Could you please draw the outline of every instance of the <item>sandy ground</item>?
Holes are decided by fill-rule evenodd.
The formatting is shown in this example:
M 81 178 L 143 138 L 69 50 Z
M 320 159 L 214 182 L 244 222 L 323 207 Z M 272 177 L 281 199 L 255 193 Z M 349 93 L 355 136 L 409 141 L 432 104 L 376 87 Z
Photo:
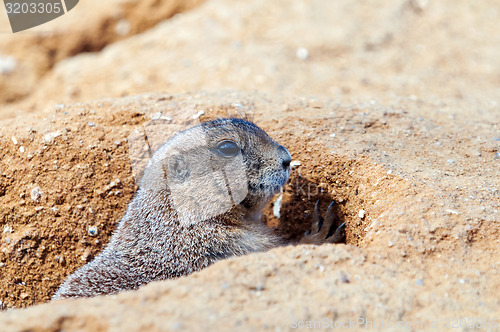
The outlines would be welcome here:
M 93 53 L 65 53 L 42 72 L 19 65 L 0 75 L 2 102 L 0 126 L 0 292 L 2 329 L 15 331 L 199 329 L 200 325 L 219 330 L 250 329 L 287 330 L 307 326 L 364 329 L 379 323 L 392 330 L 499 330 L 500 308 L 499 244 L 500 202 L 500 61 L 500 6 L 493 1 L 467 2 L 386 1 L 382 2 L 262 1 L 240 2 L 212 0 L 143 32 L 153 24 L 104 42 L 96 30 L 87 36 L 94 43 L 105 43 Z M 300 160 L 285 188 L 280 220 L 273 216 L 271 203 L 266 209 L 265 222 L 291 243 L 310 227 L 311 211 L 319 198 L 323 209 L 332 200 L 338 202 L 338 213 L 348 226 L 346 245 L 292 246 L 223 261 L 191 276 L 145 286 L 138 291 L 102 298 L 45 304 L 65 277 L 100 253 L 137 188 L 134 176 L 148 155 L 176 131 L 213 117 L 246 115 Z M 18 64 L 31 63 L 32 52 L 7 47 L 2 35 L 0 54 L 16 57 Z M 61 51 L 76 32 L 66 29 L 55 44 Z M 99 22 L 120 16 L 110 7 L 94 18 Z M 107 36 L 109 25 L 87 24 Z M 10 40 L 28 42 L 38 34 L 25 34 Z M 146 17 L 149 9 L 134 12 L 137 17 Z M 62 19 L 53 29 L 69 24 Z M 146 135 L 150 150 L 144 150 Z M 30 87 L 25 92 L 15 86 Z M 88 230 L 97 227 L 96 236 Z

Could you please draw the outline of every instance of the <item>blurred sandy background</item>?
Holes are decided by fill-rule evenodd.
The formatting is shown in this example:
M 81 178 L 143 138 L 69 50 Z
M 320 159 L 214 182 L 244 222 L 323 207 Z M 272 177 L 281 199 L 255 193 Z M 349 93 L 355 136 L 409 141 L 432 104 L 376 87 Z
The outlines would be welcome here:
M 500 277 L 499 233 L 500 213 L 500 3 L 496 1 L 452 1 L 400 0 L 368 1 L 230 1 L 224 0 L 194 1 L 108 1 L 84 0 L 65 16 L 26 32 L 11 34 L 5 13 L 0 11 L 0 200 L 1 249 L 0 256 L 1 308 L 6 309 L 47 302 L 64 277 L 93 258 L 103 247 L 135 191 L 127 138 L 137 129 L 159 119 L 176 128 L 194 124 L 192 116 L 203 110 L 201 119 L 245 113 L 252 115 L 256 123 L 291 151 L 294 159 L 301 162 L 285 189 L 281 220 L 274 219 L 269 205 L 265 220 L 287 238 L 295 238 L 308 228 L 310 210 L 317 199 L 340 201 L 340 211 L 347 224 L 347 245 L 279 248 L 270 252 L 227 260 L 186 278 L 149 285 L 139 291 L 106 298 L 44 305 L 0 313 L 0 324 L 11 330 L 112 330 L 135 329 L 166 330 L 204 326 L 220 330 L 245 329 L 289 330 L 299 321 L 365 319 L 408 322 L 438 320 L 440 329 L 457 318 L 461 330 L 498 330 Z M 98 238 L 88 235 L 88 226 L 98 226 Z M 304 188 L 314 187 L 314 195 L 303 194 Z M 405 326 L 404 330 L 417 330 L 420 326 Z

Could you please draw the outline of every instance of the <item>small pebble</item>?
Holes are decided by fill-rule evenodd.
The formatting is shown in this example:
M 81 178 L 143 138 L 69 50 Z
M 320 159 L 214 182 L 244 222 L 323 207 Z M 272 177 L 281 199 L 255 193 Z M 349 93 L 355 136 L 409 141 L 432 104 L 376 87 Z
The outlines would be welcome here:
M 15 145 L 19 144 L 18 143 L 17 139 L 15 138 L 17 137 L 12 137 L 12 141 L 14 144 Z
M 201 116 L 205 114 L 206 113 L 202 110 L 198 111 L 195 115 L 194 114 L 192 118 L 195 119 L 197 119 Z
M 25 152 L 25 148 L 22 146 L 20 146 L 19 149 L 20 152 L 23 153 Z
M 350 281 L 346 274 L 342 271 L 340 271 L 340 279 L 342 283 L 350 283 Z
M 115 33 L 120 36 L 124 36 L 128 34 L 130 31 L 131 26 L 129 21 L 125 19 L 122 19 L 118 21 L 115 26 Z
M 90 254 L 90 250 L 89 249 L 85 250 L 85 251 L 80 258 L 81 260 L 86 262 L 89 258 Z
M 38 202 L 42 196 L 43 194 L 43 193 L 40 187 L 38 186 L 34 188 L 33 188 L 31 192 L 31 199 L 36 202 Z
M 96 236 L 98 232 L 97 227 L 98 226 L 89 226 L 88 230 L 88 234 L 91 236 Z
M 174 322 L 171 326 L 172 330 L 176 330 L 175 331 L 183 329 L 183 325 L 179 322 Z
M 364 219 L 365 215 L 366 215 L 366 211 L 364 210 L 360 210 L 358 214 L 358 215 L 360 219 Z
M 301 165 L 301 162 L 298 160 L 293 160 L 290 164 L 290 166 L 293 167 L 291 168 L 296 167 Z
M 299 47 L 298 49 L 297 47 L 296 54 L 297 58 L 299 58 L 301 60 L 305 60 L 309 57 L 309 53 L 307 49 L 303 47 Z
M 96 124 L 92 122 L 88 122 L 88 125 L 91 127 L 95 127 L 96 125 Z
M 58 131 L 52 132 L 45 135 L 44 135 L 42 139 L 45 144 L 48 144 L 53 142 L 55 138 L 61 135 L 61 133 L 58 129 Z
M 11 56 L 0 56 L 0 74 L 8 74 L 14 71 L 17 65 L 17 62 L 15 58 Z

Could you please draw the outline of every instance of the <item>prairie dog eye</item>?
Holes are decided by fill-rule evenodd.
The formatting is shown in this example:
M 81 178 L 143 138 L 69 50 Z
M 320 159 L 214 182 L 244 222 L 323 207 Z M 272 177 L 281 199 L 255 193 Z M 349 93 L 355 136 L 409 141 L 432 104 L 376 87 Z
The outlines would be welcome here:
M 219 142 L 216 147 L 216 150 L 221 156 L 226 157 L 234 157 L 238 155 L 241 149 L 240 148 L 235 142 L 227 140 L 226 140 Z

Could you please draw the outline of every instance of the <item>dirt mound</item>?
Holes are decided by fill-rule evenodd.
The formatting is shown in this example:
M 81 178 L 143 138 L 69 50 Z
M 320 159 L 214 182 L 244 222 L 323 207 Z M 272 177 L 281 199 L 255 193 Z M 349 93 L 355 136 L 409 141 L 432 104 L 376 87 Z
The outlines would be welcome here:
M 237 2 L 226 0 L 212 0 L 185 14 L 178 15 L 137 36 L 111 45 L 101 52 L 74 57 L 58 63 L 30 92 L 29 98 L 4 108 L 2 113 L 12 116 L 19 113 L 52 108 L 55 104 L 131 95 L 153 91 L 171 93 L 201 90 L 237 89 L 262 91 L 293 96 L 328 96 L 341 102 L 358 103 L 373 100 L 383 103 L 392 102 L 395 97 L 410 97 L 439 103 L 464 102 L 477 107 L 478 113 L 498 111 L 498 79 L 500 50 L 497 46 L 500 42 L 498 15 L 495 1 L 471 3 L 465 0 L 440 2 L 388 0 L 382 2 L 316 1 L 308 4 L 301 1 L 265 1 Z M 94 39 L 102 34 L 96 23 L 84 25 Z M 58 49 L 65 49 L 71 39 L 56 44 Z M 91 15 L 104 4 L 94 5 L 89 3 Z M 144 15 L 146 20 L 155 9 L 153 5 Z M 73 11 L 56 22 L 74 13 L 84 18 L 83 14 Z M 81 41 L 79 45 L 86 43 L 78 35 L 73 39 Z M 129 11 L 138 15 L 143 12 L 138 9 Z M 131 3 L 141 7 L 141 1 Z
M 2 71 L 0 84 L 3 103 L 0 113 L 0 304 L 3 309 L 34 307 L 8 310 L 0 314 L 1 330 L 156 330 L 205 327 L 220 330 L 242 328 L 282 330 L 314 324 L 322 326 L 378 327 L 417 329 L 475 328 L 498 329 L 500 279 L 498 270 L 500 183 L 498 173 L 500 158 L 499 114 L 500 26 L 496 2 L 388 0 L 382 2 L 322 1 L 243 1 L 213 0 L 132 37 L 127 37 L 150 27 L 153 21 L 195 6 L 195 1 L 181 8 L 178 3 L 157 1 L 98 3 L 88 0 L 75 17 L 78 7 L 54 22 L 62 34 L 36 35 L 21 34 L 17 40 L 1 37 L 1 54 L 20 54 L 15 71 Z M 281 247 L 266 253 L 229 259 L 187 277 L 148 285 L 138 291 L 96 299 L 44 304 L 67 275 L 93 258 L 104 246 L 133 196 L 141 167 L 155 149 L 177 131 L 210 118 L 227 116 L 248 116 L 293 154 L 294 165 L 289 183 L 285 186 L 279 220 L 274 216 L 272 203 L 266 208 L 265 222 L 291 243 L 308 230 L 315 201 L 320 200 L 323 211 L 332 199 L 347 228 L 347 245 Z M 124 19 L 131 23 L 128 35 L 102 34 L 124 25 Z M 36 46 L 46 55 L 32 59 Z M 97 52 L 71 56 L 84 50 Z M 146 19 L 157 8 L 155 19 Z
M 10 103 L 19 102 L 32 93 L 34 89 L 38 89 L 43 77 L 61 60 L 83 53 L 100 51 L 106 46 L 115 42 L 140 33 L 152 27 L 161 21 L 171 17 L 176 14 L 190 9 L 200 4 L 202 0 L 178 1 L 157 1 L 153 0 L 137 1 L 110 2 L 94 0 L 80 1 L 76 9 L 44 25 L 11 35 L 3 33 L 0 42 L 0 103 Z M 0 22 L 0 28 L 2 32 L 10 31 L 6 15 L 4 21 Z M 13 105 L 13 112 L 8 116 L 13 116 L 21 107 Z M 3 116 L 7 115 L 4 109 Z
M 158 121 L 168 130 L 151 143 L 151 149 L 178 129 L 198 123 L 192 118 L 203 109 L 201 119 L 247 113 L 273 137 L 288 148 L 296 161 L 290 182 L 285 188 L 280 221 L 275 218 L 269 205 L 265 218 L 286 238 L 292 240 L 309 228 L 312 208 L 318 198 L 324 206 L 334 199 L 347 226 L 347 246 L 291 247 L 225 261 L 192 276 L 146 287 L 138 292 L 123 294 L 115 298 L 77 301 L 72 305 L 57 303 L 31 309 L 24 314 L 34 318 L 23 327 L 55 329 L 99 322 L 103 327 L 124 328 L 129 322 L 112 320 L 113 313 L 136 301 L 148 301 L 148 307 L 166 307 L 165 321 L 190 326 L 182 318 L 197 310 L 199 320 L 208 319 L 218 302 L 235 301 L 238 305 L 224 305 L 216 315 L 233 315 L 233 319 L 272 326 L 287 326 L 296 320 L 363 317 L 403 317 L 408 320 L 429 319 L 436 315 L 494 317 L 499 299 L 490 290 L 500 286 L 491 258 L 497 250 L 499 204 L 494 152 L 482 149 L 484 142 L 464 140 L 471 132 L 486 138 L 494 134 L 495 125 L 475 124 L 462 134 L 462 144 L 448 146 L 446 140 L 461 123 L 450 124 L 434 133 L 432 140 L 440 143 L 442 158 L 453 152 L 454 163 L 466 168 L 466 174 L 449 176 L 450 162 L 437 159 L 419 135 L 403 138 L 407 125 L 420 123 L 420 131 L 433 123 L 431 119 L 421 119 L 403 112 L 399 116 L 379 105 L 360 107 L 357 111 L 329 100 L 304 101 L 253 93 L 226 92 L 214 94 L 148 95 L 65 106 L 44 119 L 38 119 L 29 124 L 15 120 L 5 122 L 0 140 L 2 155 L 2 268 L 2 304 L 8 308 L 46 302 L 65 276 L 91 259 L 105 244 L 136 188 L 132 171 L 130 147 L 142 143 L 136 133 L 148 133 Z M 290 305 L 286 310 L 273 309 L 280 322 L 267 313 L 259 318 L 248 306 L 267 310 L 284 301 Z M 14 324 L 21 313 L 14 311 L 0 317 L 3 326 Z M 135 327 L 160 327 L 143 316 Z M 114 303 L 113 310 L 97 309 L 110 301 Z M 46 313 L 52 317 L 40 326 L 40 317 Z M 404 153 L 399 153 L 400 145 L 411 139 Z M 469 156 L 471 150 L 483 151 L 481 156 Z M 201 305 L 198 297 L 214 299 Z M 80 303 L 89 310 L 79 315 Z M 223 321 L 212 322 L 214 327 L 225 326 Z M 419 101 L 418 108 L 434 107 Z M 153 317 L 156 312 L 148 310 L 147 317 Z M 285 105 L 287 111 L 273 112 Z M 470 177 L 477 177 L 474 185 L 469 182 Z M 414 162 L 405 162 L 407 153 Z M 360 144 L 360 140 L 369 140 L 371 144 Z M 88 230 L 96 226 L 96 236 Z M 248 308 L 236 314 L 237 307 Z M 408 295 L 396 301 L 401 293 Z M 427 160 L 427 165 L 414 161 Z M 321 296 L 326 290 L 331 296 Z M 176 309 L 166 304 L 174 302 Z

